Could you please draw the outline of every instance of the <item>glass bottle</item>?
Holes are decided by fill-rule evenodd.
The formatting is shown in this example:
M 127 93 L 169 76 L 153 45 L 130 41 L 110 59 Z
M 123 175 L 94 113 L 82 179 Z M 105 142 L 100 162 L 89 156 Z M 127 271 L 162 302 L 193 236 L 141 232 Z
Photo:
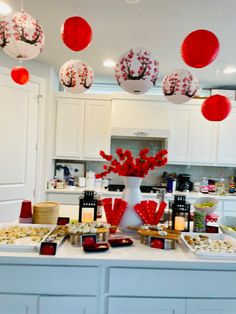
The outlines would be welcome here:
M 208 181 L 206 177 L 204 177 L 201 183 L 200 188 L 200 192 L 204 193 L 204 194 L 208 193 Z
M 234 176 L 232 176 L 230 177 L 229 188 L 229 193 L 235 193 L 235 185 Z
M 220 174 L 220 177 L 217 183 L 217 194 L 220 195 L 224 195 L 226 194 L 225 189 L 225 182 L 222 174 Z

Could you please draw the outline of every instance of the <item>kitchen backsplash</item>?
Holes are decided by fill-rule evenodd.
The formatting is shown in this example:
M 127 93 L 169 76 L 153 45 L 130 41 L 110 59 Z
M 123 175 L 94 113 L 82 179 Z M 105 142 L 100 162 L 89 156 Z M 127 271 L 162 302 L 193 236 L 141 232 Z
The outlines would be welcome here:
M 226 167 L 202 166 L 196 166 L 174 165 L 168 165 L 161 168 L 157 168 L 157 169 L 149 172 L 148 176 L 143 179 L 142 184 L 145 185 L 160 185 L 163 172 L 165 171 L 169 173 L 174 173 L 178 174 L 183 173 L 187 173 L 191 175 L 191 182 L 202 182 L 203 177 L 212 178 L 217 178 L 222 174 L 225 180 L 228 181 L 231 175 L 236 176 L 236 168 Z M 103 162 L 87 161 L 86 164 L 86 169 L 91 170 L 97 173 L 102 171 Z M 119 184 L 123 184 L 123 178 L 115 174 L 109 174 L 108 178 L 110 178 L 112 183 Z

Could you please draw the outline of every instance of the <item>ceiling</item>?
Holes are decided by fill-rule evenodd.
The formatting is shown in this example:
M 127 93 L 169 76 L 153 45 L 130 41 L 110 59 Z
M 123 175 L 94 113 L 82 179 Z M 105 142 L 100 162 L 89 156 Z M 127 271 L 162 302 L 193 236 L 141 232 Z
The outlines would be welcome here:
M 57 73 L 62 64 L 68 60 L 78 58 L 83 60 L 93 68 L 95 75 L 95 83 L 116 83 L 114 77 L 112 68 L 105 68 L 101 63 L 106 59 L 118 60 L 121 54 L 130 48 L 143 47 L 151 50 L 160 63 L 160 73 L 158 84 L 160 85 L 164 75 L 179 67 L 184 67 L 191 70 L 199 79 L 202 87 L 236 88 L 236 74 L 224 74 L 223 69 L 228 66 L 236 65 L 236 40 L 235 36 L 236 30 L 236 0 L 142 0 L 137 4 L 128 4 L 123 0 L 23 0 L 24 10 L 34 16 L 40 23 L 44 29 L 46 40 L 45 49 L 37 59 L 37 61 L 52 65 Z M 180 45 L 185 36 L 190 32 L 200 28 L 208 29 L 215 33 L 219 39 L 221 48 L 217 59 L 210 65 L 201 69 L 194 69 L 185 65 L 180 56 Z M 87 20 L 93 29 L 93 38 L 90 46 L 81 52 L 74 52 L 64 45 L 60 36 L 60 28 L 66 18 L 75 15 L 81 16 Z M 14 10 L 21 9 L 22 0 L 5 0 Z

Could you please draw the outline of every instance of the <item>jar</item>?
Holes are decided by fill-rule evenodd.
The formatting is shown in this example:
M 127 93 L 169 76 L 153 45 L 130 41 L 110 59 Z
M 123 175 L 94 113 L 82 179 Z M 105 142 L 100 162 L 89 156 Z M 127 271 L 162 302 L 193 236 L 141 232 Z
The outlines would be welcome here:
M 194 213 L 194 217 L 193 232 L 206 232 L 206 213 L 203 211 L 199 211 L 195 210 Z

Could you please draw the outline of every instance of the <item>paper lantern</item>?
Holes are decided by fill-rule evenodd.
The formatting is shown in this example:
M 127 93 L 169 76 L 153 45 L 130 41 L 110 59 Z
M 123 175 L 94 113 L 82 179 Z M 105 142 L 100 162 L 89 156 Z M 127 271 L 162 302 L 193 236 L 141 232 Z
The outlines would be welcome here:
M 11 16 L 7 17 L 0 21 L 0 45 L 3 49 L 4 52 L 15 59 L 28 60 L 32 59 L 38 56 L 43 49 L 45 40 L 44 35 L 42 28 L 36 19 L 34 19 L 31 15 L 27 13 L 22 11 L 18 11 Z
M 61 36 L 63 41 L 67 47 L 74 51 L 79 51 L 85 49 L 90 43 L 92 39 L 92 30 L 90 26 L 85 19 L 82 18 L 78 16 L 74 16 L 69 18 L 64 22 L 64 23 L 61 28 Z
M 199 83 L 197 78 L 189 71 L 185 69 L 177 69 L 164 77 L 162 85 L 162 88 L 164 96 L 170 101 L 176 104 L 180 104 L 184 103 L 188 101 L 193 97 L 194 97 L 197 92 L 199 88 Z
M 229 114 L 231 110 L 231 104 L 230 100 L 226 97 L 222 95 L 217 95 L 209 96 L 203 103 L 201 109 L 201 111 L 203 115 L 207 120 L 212 121 L 221 121 L 225 119 Z
M 59 76 L 61 84 L 66 87 L 67 91 L 74 93 L 81 93 L 87 90 L 92 86 L 94 77 L 93 70 L 87 65 L 81 61 L 79 60 L 71 60 L 62 65 L 62 66 L 59 73 Z
M 156 82 L 158 78 L 159 68 L 158 69 L 159 63 L 154 58 L 151 53 L 147 50 L 143 48 L 134 48 L 136 49 L 131 49 L 123 54 L 120 58 L 118 63 L 115 68 L 115 76 L 118 83 L 124 90 L 130 93 L 135 94 L 141 94 L 147 92 L 151 87 L 155 86 Z
M 11 76 L 14 81 L 18 84 L 23 85 L 27 83 L 29 81 L 30 77 L 29 73 L 27 69 L 21 66 L 15 66 L 11 71 Z
M 186 64 L 192 67 L 197 68 L 202 68 L 208 65 L 213 62 L 216 58 L 218 54 L 220 46 L 218 39 L 215 34 L 207 30 L 200 29 L 190 33 L 184 40 L 181 47 L 181 54 L 182 58 Z

